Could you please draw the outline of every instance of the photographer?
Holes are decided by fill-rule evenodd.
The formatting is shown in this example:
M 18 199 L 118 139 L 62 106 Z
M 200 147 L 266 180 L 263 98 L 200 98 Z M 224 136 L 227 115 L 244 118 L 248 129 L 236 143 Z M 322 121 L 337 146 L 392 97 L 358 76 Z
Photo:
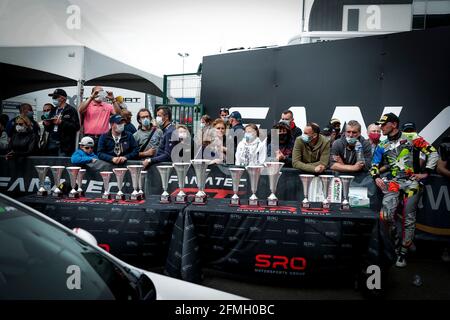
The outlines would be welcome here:
M 437 163 L 437 173 L 448 179 L 450 179 L 450 136 L 443 138 L 442 142 L 439 147 L 439 153 L 441 157 L 440 158 Z

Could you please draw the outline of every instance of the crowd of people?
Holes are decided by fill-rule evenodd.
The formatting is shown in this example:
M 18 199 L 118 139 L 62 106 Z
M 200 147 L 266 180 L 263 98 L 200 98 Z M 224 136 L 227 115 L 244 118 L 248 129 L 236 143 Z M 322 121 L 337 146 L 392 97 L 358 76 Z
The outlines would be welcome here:
M 19 115 L 11 120 L 5 115 L 0 116 L 0 152 L 9 160 L 24 156 L 37 155 L 70 157 L 72 165 L 84 165 L 98 161 L 104 161 L 117 165 L 123 165 L 129 160 L 140 160 L 144 167 L 164 162 L 188 161 L 193 158 L 206 158 L 212 160 L 211 164 L 234 164 L 240 166 L 261 165 L 268 161 L 278 161 L 303 173 L 320 174 L 327 170 L 348 174 L 367 173 L 383 194 L 382 212 L 396 242 L 398 257 L 395 265 L 402 267 L 406 265 L 406 256 L 413 241 L 417 206 L 424 180 L 435 171 L 450 180 L 450 138 L 445 138 L 440 148 L 440 156 L 435 148 L 418 135 L 414 123 L 406 122 L 400 127 L 400 120 L 394 113 L 388 113 L 367 127 L 368 140 L 361 135 L 361 124 L 355 120 L 347 121 L 341 130 L 341 121 L 335 117 L 322 130 L 317 123 L 308 122 L 303 130 L 296 125 L 292 112 L 288 110 L 282 112 L 279 120 L 269 133 L 252 123 L 244 125 L 241 114 L 236 111 L 230 113 L 228 108 L 221 108 L 217 119 L 204 114 L 200 120 L 200 127 L 197 133 L 190 132 L 188 127 L 173 122 L 171 107 L 161 105 L 155 110 L 155 120 L 148 109 L 140 109 L 136 115 L 138 129 L 131 123 L 132 115 L 121 98 L 97 85 L 92 90 L 91 95 L 76 108 L 67 103 L 67 93 L 60 88 L 49 94 L 53 102 L 43 105 L 41 121 L 36 123 L 32 106 L 25 103 L 20 106 Z M 400 203 L 403 208 L 400 233 L 396 226 L 395 219 Z M 81 138 L 77 148 L 76 141 L 78 134 Z M 381 133 L 386 138 L 381 141 Z

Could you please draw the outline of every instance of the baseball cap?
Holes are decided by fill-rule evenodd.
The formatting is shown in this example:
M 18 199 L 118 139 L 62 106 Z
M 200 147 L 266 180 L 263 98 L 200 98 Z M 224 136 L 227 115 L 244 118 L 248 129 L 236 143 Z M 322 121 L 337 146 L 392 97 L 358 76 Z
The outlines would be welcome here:
M 93 148 L 94 144 L 94 140 L 90 137 L 86 136 L 87 137 L 83 137 L 79 143 L 79 145 L 84 146 L 92 146 Z
M 330 124 L 339 123 L 340 124 L 341 123 L 339 119 L 337 118 L 333 118 L 330 120 Z
M 376 124 L 380 125 L 384 124 L 388 122 L 393 122 L 400 123 L 400 121 L 398 117 L 393 113 L 387 113 L 382 116 L 379 121 L 376 122 Z
M 117 114 L 110 116 L 109 122 L 112 124 L 113 123 L 120 124 L 121 121 L 125 121 L 125 120 L 121 115 Z
M 60 96 L 67 97 L 67 94 L 65 90 L 61 89 L 57 89 L 52 93 L 51 93 L 47 95 L 52 97 L 56 95 L 56 96 Z
M 416 126 L 414 122 L 407 122 L 402 125 L 402 131 L 410 130 L 416 132 Z
M 243 120 L 242 119 L 242 118 L 241 114 L 237 111 L 233 111 L 230 115 L 229 118 L 233 118 L 239 121 Z

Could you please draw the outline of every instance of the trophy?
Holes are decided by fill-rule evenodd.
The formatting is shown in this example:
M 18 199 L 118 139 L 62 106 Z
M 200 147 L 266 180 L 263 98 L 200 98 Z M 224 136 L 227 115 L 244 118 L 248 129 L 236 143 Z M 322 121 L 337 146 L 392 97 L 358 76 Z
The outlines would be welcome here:
M 308 199 L 308 194 L 309 186 L 311 182 L 314 177 L 314 175 L 306 174 L 299 175 L 303 188 L 304 198 L 302 202 L 302 208 L 310 208 L 310 203 Z
M 277 206 L 278 204 L 278 199 L 275 194 L 278 182 L 281 175 L 280 169 L 284 166 L 284 163 L 280 162 L 267 162 L 263 164 L 266 167 L 268 176 L 269 176 L 269 181 L 270 189 L 271 193 L 267 199 L 267 205 L 270 206 Z
M 191 160 L 191 162 L 195 172 L 197 180 L 198 191 L 195 195 L 194 202 L 193 204 L 206 204 L 207 196 L 204 190 L 205 189 L 206 179 L 208 174 L 207 172 L 207 168 L 211 161 L 209 160 L 199 159 L 195 159 L 197 160 Z
M 122 191 L 123 184 L 123 180 L 125 175 L 128 170 L 127 168 L 114 168 L 113 171 L 116 176 L 117 183 L 118 189 L 119 190 L 115 197 L 116 200 L 125 200 L 125 195 Z
M 37 165 L 35 167 L 38 173 L 39 181 L 39 188 L 37 194 L 39 196 L 46 196 L 48 193 L 46 189 L 44 187 L 44 181 L 47 174 L 48 168 L 49 170 L 50 166 L 42 165 Z
M 54 166 L 50 167 L 51 170 L 53 175 L 55 184 L 53 188 L 51 189 L 53 190 L 52 195 L 55 197 L 62 197 L 63 195 L 63 193 L 59 187 L 61 178 L 63 171 L 66 168 L 63 166 Z
M 264 166 L 247 166 L 246 169 L 250 178 L 251 189 L 252 193 L 251 197 L 249 199 L 249 205 L 252 206 L 258 206 L 258 199 L 256 195 L 259 179 Z
M 82 183 L 84 176 L 86 172 L 86 169 L 80 169 L 78 174 L 77 177 L 77 183 L 78 187 L 77 192 L 78 192 L 80 196 L 84 196 L 85 194 L 82 188 Z
M 231 198 L 230 203 L 231 206 L 237 206 L 240 204 L 240 200 L 238 194 L 240 179 L 242 175 L 245 170 L 242 168 L 230 168 L 230 174 L 231 174 L 233 190 L 234 194 Z
M 133 192 L 131 193 L 130 200 L 134 200 L 134 201 L 138 200 L 142 200 L 142 198 L 138 191 L 141 178 L 141 172 L 144 166 L 140 165 L 128 165 L 127 167 L 130 172 L 130 173 L 132 180 Z
M 70 179 L 71 188 L 72 188 L 70 192 L 69 193 L 69 198 L 79 198 L 80 195 L 76 189 L 75 190 L 78 174 L 81 168 L 79 167 L 67 167 L 66 170 L 68 171 Z
M 175 202 L 178 203 L 186 203 L 187 201 L 187 196 L 185 192 L 183 190 L 185 184 L 185 180 L 188 170 L 190 166 L 190 163 L 173 163 L 173 167 L 175 168 L 177 174 L 179 186 L 179 192 L 177 193 Z
M 334 176 L 330 175 L 320 175 L 319 177 L 322 183 L 322 184 L 324 199 L 322 203 L 322 208 L 324 209 L 328 209 L 330 208 L 330 204 L 328 200 L 328 191 L 331 180 Z
M 167 165 L 163 165 L 161 166 L 157 166 L 161 179 L 162 184 L 163 192 L 160 197 L 160 203 L 170 203 L 170 196 L 168 192 L 167 191 L 168 187 L 168 183 L 171 172 L 173 168 L 173 166 Z
M 109 191 L 109 186 L 110 178 L 113 173 L 112 171 L 101 171 L 100 174 L 103 180 L 104 190 L 105 190 L 102 196 L 102 199 L 106 199 L 110 200 L 111 199 L 111 195 Z
M 139 181 L 139 190 L 138 192 L 141 198 L 141 199 L 145 199 L 145 195 L 144 188 L 146 181 L 147 175 L 147 171 L 141 171 L 141 173 Z
M 341 204 L 341 210 L 347 211 L 350 210 L 350 205 L 348 200 L 349 188 L 351 182 L 354 178 L 354 176 L 349 176 L 343 175 L 345 176 L 340 176 L 341 182 L 342 180 L 343 199 L 342 203 Z

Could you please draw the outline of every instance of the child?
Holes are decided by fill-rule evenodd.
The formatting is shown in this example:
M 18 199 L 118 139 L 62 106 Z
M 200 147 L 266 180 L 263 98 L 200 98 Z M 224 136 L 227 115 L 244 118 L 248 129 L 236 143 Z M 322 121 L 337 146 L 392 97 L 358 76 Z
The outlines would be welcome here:
M 73 165 L 82 165 L 97 161 L 98 159 L 97 155 L 95 155 L 93 151 L 94 145 L 94 140 L 90 137 L 85 136 L 87 137 L 82 138 L 82 139 L 79 144 L 80 145 L 80 149 L 76 150 L 72 156 L 71 161 Z

